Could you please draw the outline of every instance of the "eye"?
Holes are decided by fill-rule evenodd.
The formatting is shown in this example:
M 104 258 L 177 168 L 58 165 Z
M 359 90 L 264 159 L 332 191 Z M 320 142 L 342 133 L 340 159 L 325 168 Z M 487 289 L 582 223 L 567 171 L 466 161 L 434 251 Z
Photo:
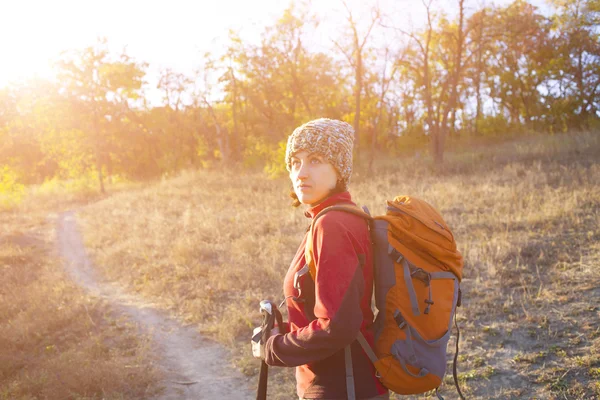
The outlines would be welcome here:
M 311 158 L 310 162 L 313 164 L 318 164 L 322 163 L 322 160 L 321 159 L 317 157 L 312 157 L 314 158 Z
M 300 165 L 300 161 L 296 159 L 295 159 L 291 161 L 291 166 L 294 167 L 298 167 Z

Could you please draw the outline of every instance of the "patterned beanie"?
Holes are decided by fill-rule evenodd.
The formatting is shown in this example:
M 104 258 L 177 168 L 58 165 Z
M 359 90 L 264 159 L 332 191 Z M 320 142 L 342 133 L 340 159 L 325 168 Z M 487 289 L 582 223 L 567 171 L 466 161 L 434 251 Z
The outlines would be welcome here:
M 310 121 L 296 128 L 289 137 L 287 143 L 285 160 L 287 170 L 291 171 L 291 157 L 296 153 L 303 150 L 313 153 L 318 153 L 325 157 L 326 160 L 334 166 L 341 176 L 346 187 L 349 183 L 352 172 L 352 152 L 354 140 L 354 128 L 349 124 L 342 121 L 324 118 L 314 120 Z

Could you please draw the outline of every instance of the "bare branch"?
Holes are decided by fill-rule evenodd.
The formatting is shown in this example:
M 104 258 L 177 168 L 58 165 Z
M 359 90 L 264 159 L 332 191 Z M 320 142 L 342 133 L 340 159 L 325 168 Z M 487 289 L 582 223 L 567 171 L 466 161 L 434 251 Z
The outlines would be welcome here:
M 347 11 L 349 16 L 349 20 L 352 24 L 353 23 L 352 18 L 352 14 L 345 0 L 342 0 L 342 3 Z
M 372 30 L 375 25 L 380 19 L 380 12 L 379 8 L 375 8 L 375 15 L 372 21 L 370 26 L 367 31 L 366 35 L 365 35 L 361 44 L 359 48 L 361 52 L 362 50 L 365 45 L 368 38 L 369 37 Z
M 347 59 L 349 63 L 353 68 L 355 64 L 353 59 L 352 56 L 353 55 L 348 55 L 344 49 L 337 41 L 332 39 L 332 41 L 337 48 L 342 52 Z
M 415 42 L 419 47 L 424 54 L 425 52 L 425 48 L 422 42 L 421 41 L 414 33 L 406 31 L 400 28 L 393 27 L 385 25 L 380 25 L 386 28 L 392 29 L 406 36 L 415 41 Z

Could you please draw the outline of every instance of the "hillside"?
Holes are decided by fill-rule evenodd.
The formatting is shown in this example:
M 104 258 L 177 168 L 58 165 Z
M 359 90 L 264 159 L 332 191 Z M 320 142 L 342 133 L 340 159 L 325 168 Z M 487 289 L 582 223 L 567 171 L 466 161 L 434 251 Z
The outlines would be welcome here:
M 428 160 L 405 156 L 378 160 L 372 177 L 357 171 L 350 186 L 354 200 L 376 214 L 383 213 L 385 200 L 402 193 L 422 197 L 437 207 L 453 230 L 464 258 L 463 305 L 458 315 L 462 335 L 459 370 L 463 389 L 470 399 L 507 398 L 598 398 L 600 394 L 600 221 L 600 134 L 535 136 L 448 154 L 444 171 L 432 172 Z M 248 375 L 257 374 L 259 363 L 251 358 L 248 344 L 252 327 L 259 324 L 258 302 L 263 298 L 282 299 L 281 282 L 309 220 L 300 211 L 289 206 L 287 179 L 269 180 L 260 172 L 202 170 L 183 174 L 143 188 L 121 192 L 82 209 L 78 215 L 88 250 L 104 277 L 150 299 L 232 349 L 238 368 Z M 295 395 L 291 370 L 276 374 L 272 371 L 272 393 L 283 399 Z M 446 398 L 455 398 L 449 379 L 443 392 Z

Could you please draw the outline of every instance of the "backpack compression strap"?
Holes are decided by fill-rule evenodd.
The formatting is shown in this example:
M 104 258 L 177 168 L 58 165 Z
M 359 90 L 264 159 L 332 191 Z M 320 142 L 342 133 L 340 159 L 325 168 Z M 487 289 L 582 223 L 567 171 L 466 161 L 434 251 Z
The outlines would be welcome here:
M 348 400 L 354 400 L 356 399 L 354 378 L 353 371 L 351 351 L 351 345 L 348 345 L 345 349 L 345 359 L 346 381 L 347 394 Z M 357 338 L 357 340 L 371 361 L 374 365 L 378 360 L 377 356 L 367 341 L 363 334 L 359 331 Z
M 310 274 L 315 282 L 316 268 L 314 261 L 312 249 L 312 240 L 314 225 L 317 219 L 329 211 L 342 211 L 354 214 L 363 218 L 368 222 L 369 228 L 371 228 L 371 224 L 374 219 L 368 213 L 353 205 L 334 205 L 326 208 L 316 215 L 311 224 L 309 230 L 309 238 L 306 243 L 305 254 L 306 264 L 308 265 Z M 345 358 L 346 380 L 347 392 L 349 400 L 355 400 L 355 392 L 351 353 L 351 348 L 349 344 L 345 349 Z M 453 365 L 453 376 L 455 385 L 460 398 L 465 399 L 459 386 L 457 374 L 457 361 L 459 349 L 460 330 L 459 330 L 456 318 L 456 311 L 454 317 L 454 323 L 457 330 L 456 348 Z M 359 330 L 357 340 L 368 357 L 374 365 L 378 360 L 377 356 L 367 341 L 363 334 Z M 461 293 L 459 288 L 459 297 L 456 307 L 461 306 Z M 438 393 L 438 398 L 442 398 Z
M 453 363 L 453 376 L 455 385 L 460 398 L 460 399 L 465 400 L 465 398 L 461 390 L 459 385 L 457 369 L 457 365 L 459 350 L 460 331 L 457 322 L 456 313 L 455 311 L 454 318 L 454 323 L 457 331 L 456 344 L 456 348 Z M 460 295 L 459 297 L 459 304 L 457 304 L 457 307 L 460 306 Z

